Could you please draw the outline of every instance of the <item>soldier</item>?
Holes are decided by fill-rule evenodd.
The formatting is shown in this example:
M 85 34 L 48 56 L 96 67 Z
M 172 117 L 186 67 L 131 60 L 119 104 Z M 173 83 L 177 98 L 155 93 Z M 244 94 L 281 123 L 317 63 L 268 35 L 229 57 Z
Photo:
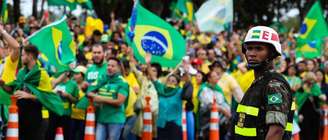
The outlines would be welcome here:
M 245 38 L 242 50 L 246 57 L 248 67 L 254 70 L 255 78 L 251 86 L 246 92 L 237 108 L 236 113 L 233 119 L 233 138 L 237 140 L 246 140 L 250 139 L 259 140 L 291 140 L 292 119 L 294 107 L 292 109 L 292 95 L 290 87 L 286 80 L 279 74 L 273 71 L 273 59 L 281 55 L 281 45 L 279 42 L 279 36 L 276 31 L 268 27 L 262 26 L 256 26 L 249 30 Z

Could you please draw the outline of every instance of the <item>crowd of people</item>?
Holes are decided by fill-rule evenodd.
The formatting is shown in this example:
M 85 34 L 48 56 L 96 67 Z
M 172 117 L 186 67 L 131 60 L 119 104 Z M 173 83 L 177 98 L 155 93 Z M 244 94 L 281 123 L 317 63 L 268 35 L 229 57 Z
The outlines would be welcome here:
M 0 46 L 0 63 L 1 86 L 4 90 L 9 91 L 18 99 L 19 115 L 19 135 L 21 140 L 31 140 L 54 139 L 56 128 L 62 126 L 65 140 L 78 140 L 83 139 L 85 126 L 86 110 L 78 108 L 77 104 L 85 97 L 92 99 L 96 110 L 96 140 L 103 140 L 107 139 L 114 140 L 125 139 L 132 140 L 141 138 L 143 129 L 143 112 L 146 105 L 146 97 L 150 97 L 150 103 L 153 122 L 152 129 L 154 139 L 182 139 L 182 110 L 186 109 L 187 119 L 188 139 L 208 139 L 211 107 L 213 103 L 217 103 L 220 116 L 220 138 L 229 140 L 232 116 L 236 113 L 237 104 L 242 100 L 244 94 L 255 79 L 253 71 L 248 69 L 242 50 L 242 41 L 245 36 L 247 29 L 237 29 L 232 32 L 224 31 L 218 34 L 200 32 L 195 24 L 178 21 L 169 21 L 185 38 L 187 43 L 187 52 L 181 63 L 173 69 L 166 68 L 156 63 L 151 63 L 151 54 L 145 56 L 146 64 L 141 64 L 135 58 L 132 50 L 126 42 L 124 28 L 128 25 L 117 21 L 113 15 L 112 22 L 105 31 L 94 30 L 91 36 L 85 36 L 83 18 L 70 17 L 68 23 L 77 47 L 76 52 L 76 61 L 69 65 L 72 69 L 58 76 L 50 65 L 43 61 L 41 56 L 36 47 L 26 41 L 26 37 L 39 30 L 44 23 L 32 16 L 27 18 L 21 16 L 17 24 L 8 24 L 0 25 L 0 32 L 2 39 Z M 323 112 L 322 107 L 328 103 L 328 38 L 324 39 L 322 55 L 312 59 L 301 58 L 295 56 L 296 40 L 293 33 L 280 34 L 280 41 L 282 45 L 282 56 L 275 60 L 274 69 L 285 77 L 291 87 L 296 105 L 296 111 L 294 115 L 293 134 L 299 133 L 301 140 L 319 140 L 322 134 L 323 126 Z M 38 100 L 38 96 L 28 87 L 12 90 L 8 83 L 26 77 L 33 72 L 48 78 L 39 79 L 39 84 L 49 88 L 60 97 L 64 107 L 64 114 L 58 115 L 50 109 L 45 108 Z M 6 113 L 7 104 L 1 104 L 0 112 L 1 137 L 5 137 L 7 117 Z

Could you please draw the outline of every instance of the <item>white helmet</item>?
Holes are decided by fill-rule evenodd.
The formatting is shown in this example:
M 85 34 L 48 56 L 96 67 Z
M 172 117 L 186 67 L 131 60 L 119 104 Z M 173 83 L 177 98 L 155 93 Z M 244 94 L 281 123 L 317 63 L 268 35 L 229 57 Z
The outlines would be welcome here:
M 279 34 L 273 29 L 269 27 L 263 26 L 256 26 L 254 27 L 253 27 L 248 31 L 246 36 L 244 40 L 245 45 L 246 44 L 249 42 L 260 42 L 267 43 L 272 45 L 276 51 L 278 55 L 280 55 L 282 54 L 281 45 L 279 41 Z M 243 46 L 243 53 L 245 53 L 245 49 Z

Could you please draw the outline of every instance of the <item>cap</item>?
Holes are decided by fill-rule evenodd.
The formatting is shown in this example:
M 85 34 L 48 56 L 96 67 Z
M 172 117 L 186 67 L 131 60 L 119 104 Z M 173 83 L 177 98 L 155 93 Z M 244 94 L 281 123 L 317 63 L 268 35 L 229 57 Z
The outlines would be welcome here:
M 194 59 L 193 59 L 191 63 L 197 65 L 201 65 L 203 63 L 201 59 L 196 58 Z
M 76 67 L 73 71 L 75 73 L 81 73 L 85 74 L 87 69 L 86 68 L 86 67 L 80 65 Z

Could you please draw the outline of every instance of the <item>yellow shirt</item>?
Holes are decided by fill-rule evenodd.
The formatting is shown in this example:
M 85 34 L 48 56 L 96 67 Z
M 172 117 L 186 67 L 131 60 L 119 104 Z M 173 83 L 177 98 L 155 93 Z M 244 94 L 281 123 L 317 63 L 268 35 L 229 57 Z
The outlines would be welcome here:
M 200 89 L 200 85 L 197 84 L 196 79 L 195 77 L 192 77 L 192 80 L 191 80 L 193 88 L 192 101 L 194 105 L 194 107 L 193 112 L 196 113 L 198 112 L 198 108 L 199 104 L 198 95 Z
M 325 79 L 327 85 L 328 83 L 328 74 L 325 74 Z
M 235 72 L 232 75 L 237 81 L 241 88 L 244 93 L 247 91 L 247 90 L 251 85 L 255 78 L 253 70 L 248 71 L 245 73 L 241 73 L 239 70 Z
M 15 80 L 16 78 L 16 74 L 17 70 L 16 72 L 18 65 L 18 58 L 14 63 L 11 59 L 11 56 L 10 55 L 6 57 L 5 60 L 3 71 L 1 78 L 6 84 Z
M 85 120 L 86 111 L 82 109 L 77 108 L 76 109 L 75 104 L 72 104 L 72 109 L 71 118 L 79 120 Z M 85 95 L 85 94 L 80 88 L 78 96 L 78 100 L 81 100 Z
M 128 84 L 130 88 L 129 93 L 127 106 L 125 110 L 125 113 L 127 117 L 134 115 L 135 115 L 134 109 L 134 105 L 137 99 L 137 96 L 133 89 L 135 87 L 139 88 L 139 86 L 137 80 L 135 76 L 131 71 L 128 75 L 129 76 L 124 77 Z
M 210 62 L 204 62 L 201 66 L 201 71 L 206 74 L 210 71 L 209 66 L 210 66 Z
M 219 81 L 218 80 L 218 85 L 221 87 L 225 97 L 229 105 L 231 105 L 232 98 L 233 94 L 234 91 L 235 93 L 235 89 L 240 88 L 238 82 L 230 75 L 226 73 L 223 73 Z

